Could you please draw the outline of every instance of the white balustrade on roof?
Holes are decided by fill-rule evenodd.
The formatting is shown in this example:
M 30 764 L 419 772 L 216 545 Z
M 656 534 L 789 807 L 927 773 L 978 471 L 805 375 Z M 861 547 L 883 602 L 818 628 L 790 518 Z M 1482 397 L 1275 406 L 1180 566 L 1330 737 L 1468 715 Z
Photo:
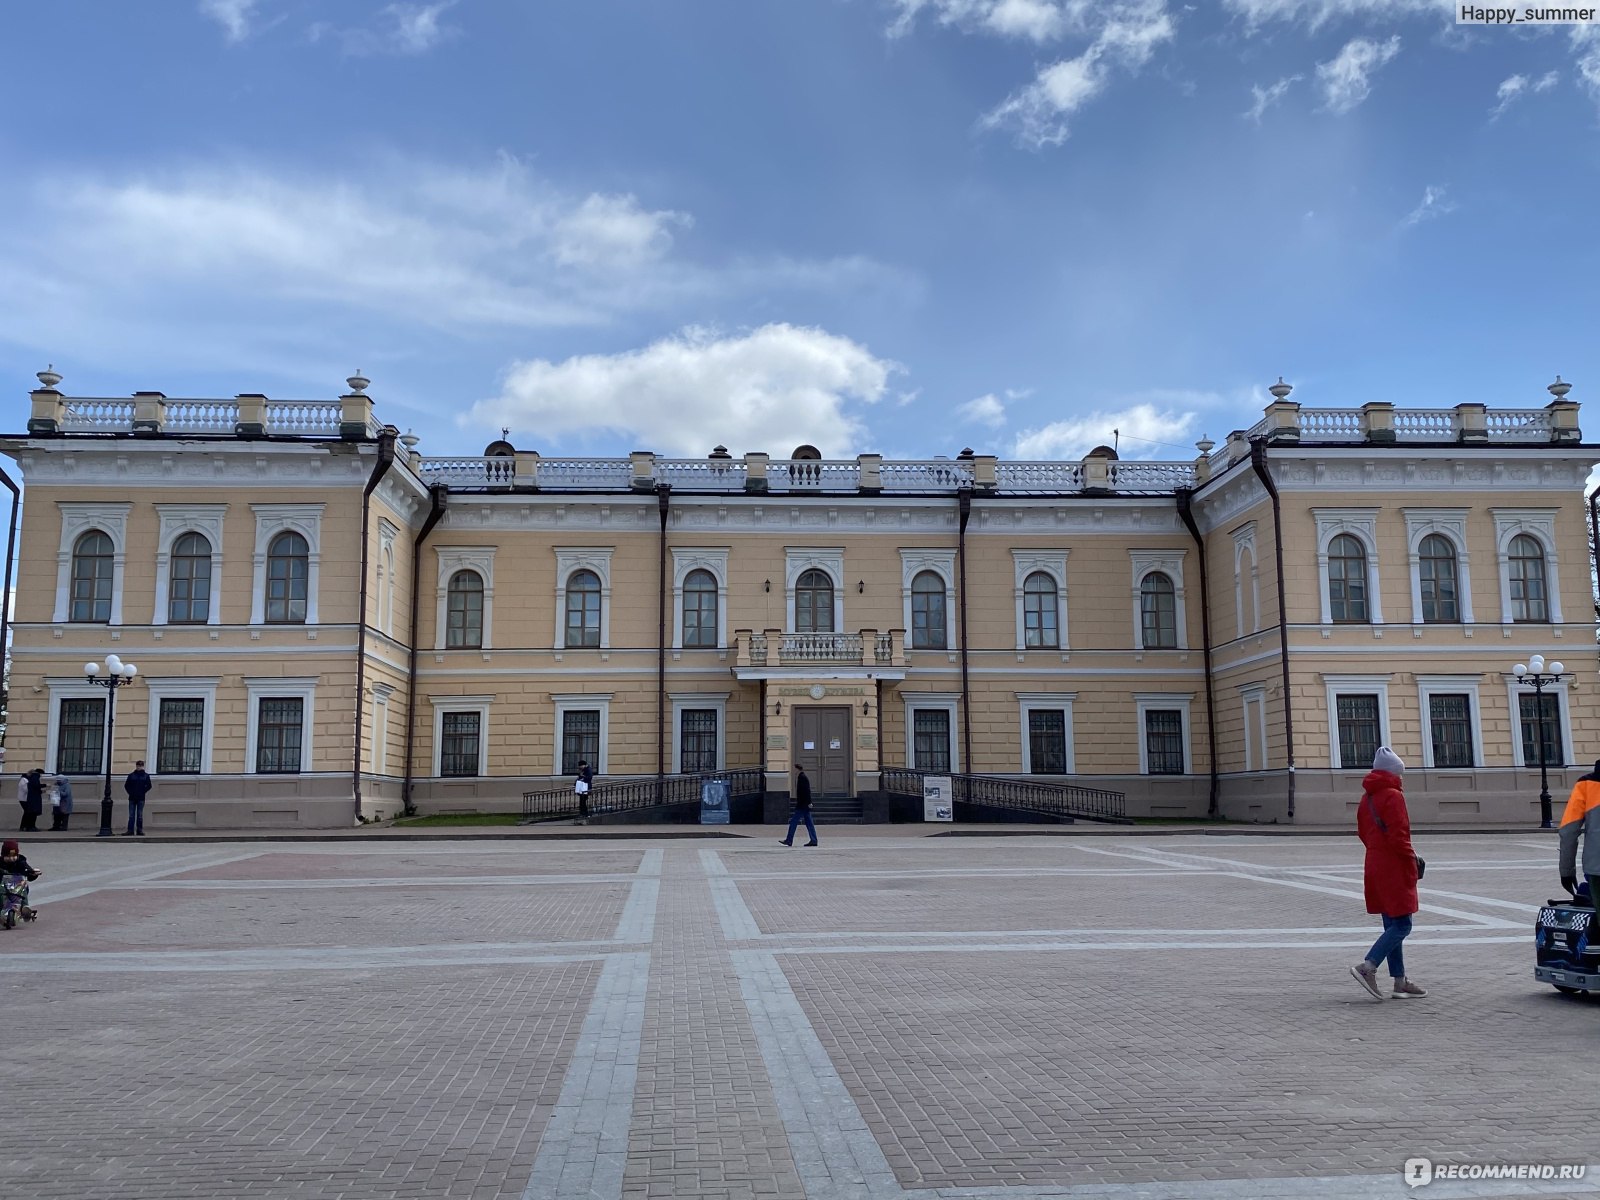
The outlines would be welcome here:
M 1553 414 L 1547 410 L 1518 410 L 1488 409 L 1486 415 L 1487 434 L 1490 441 L 1513 441 L 1546 442 L 1550 440 L 1553 423 Z
M 654 464 L 655 480 L 679 490 L 719 491 L 744 491 L 747 470 L 743 460 L 729 457 L 710 459 L 656 459 Z
M 1297 412 L 1301 440 L 1361 441 L 1365 435 L 1363 413 L 1358 409 L 1326 409 L 1302 408 Z
M 1183 487 L 1194 487 L 1196 480 L 1193 463 L 1136 461 L 1114 461 L 1109 464 L 1110 485 L 1114 490 L 1166 492 Z
M 163 431 L 169 433 L 234 434 L 238 420 L 238 403 L 233 400 L 173 399 L 166 402 Z
M 857 490 L 859 485 L 859 463 L 855 460 L 838 461 L 820 460 L 774 460 L 769 464 L 767 475 L 769 492 L 836 492 Z
M 279 401 L 269 400 L 266 404 L 266 428 L 269 433 L 284 435 L 326 435 L 339 436 L 342 419 L 342 405 L 336 401 Z
M 1078 462 L 1050 461 L 1001 461 L 996 463 L 996 485 L 999 490 L 1009 492 L 1034 492 L 1053 493 L 1079 491 L 1083 486 L 1083 465 Z
M 879 471 L 884 492 L 945 492 L 974 485 L 973 467 L 970 460 L 935 459 L 931 460 L 884 460 Z
M 96 399 L 74 398 L 64 402 L 65 417 L 64 428 L 65 432 L 79 432 L 130 431 L 136 404 L 132 399 Z

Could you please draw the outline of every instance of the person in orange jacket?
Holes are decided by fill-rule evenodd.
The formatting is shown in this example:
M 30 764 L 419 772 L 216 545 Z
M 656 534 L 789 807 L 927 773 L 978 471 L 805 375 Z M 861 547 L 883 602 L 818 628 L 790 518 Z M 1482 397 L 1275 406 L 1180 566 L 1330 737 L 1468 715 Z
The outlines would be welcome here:
M 1363 780 L 1364 793 L 1358 808 L 1358 832 L 1366 850 L 1364 869 L 1364 892 L 1368 912 L 1382 916 L 1384 931 L 1362 961 L 1349 969 L 1351 974 L 1374 999 L 1383 999 L 1377 980 L 1377 966 L 1387 960 L 1392 981 L 1392 997 L 1397 999 L 1426 996 L 1427 992 L 1406 977 L 1401 944 L 1412 929 L 1412 917 L 1419 909 L 1418 892 L 1419 864 L 1411 842 L 1408 812 L 1402 789 L 1403 761 L 1388 747 L 1377 749 L 1372 770 Z
M 1600 904 L 1600 760 L 1592 772 L 1580 778 L 1573 788 L 1559 828 L 1559 867 L 1561 884 L 1571 895 L 1577 893 L 1577 850 L 1580 839 L 1584 841 L 1583 870 L 1588 879 L 1590 904 Z

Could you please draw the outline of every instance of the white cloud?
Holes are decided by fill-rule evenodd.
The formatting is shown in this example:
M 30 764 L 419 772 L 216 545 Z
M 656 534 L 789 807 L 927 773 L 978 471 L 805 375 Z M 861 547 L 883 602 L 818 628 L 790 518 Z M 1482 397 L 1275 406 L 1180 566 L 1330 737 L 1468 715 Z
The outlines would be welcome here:
M 1420 203 L 1402 220 L 1402 228 L 1413 227 L 1428 219 L 1455 211 L 1456 205 L 1446 197 L 1446 189 L 1442 186 L 1427 185 Z
M 693 219 L 686 214 L 670 211 L 646 211 L 634 195 L 608 196 L 595 194 L 588 197 L 573 211 L 558 219 L 554 227 L 553 253 L 557 262 L 567 266 L 594 267 L 630 267 L 663 257 L 673 245 L 672 226 L 688 227 Z
M 1497 89 L 1497 104 L 1491 112 L 1491 119 L 1497 118 L 1518 98 L 1522 95 L 1529 81 L 1525 75 L 1515 74 L 1502 82 Z
M 1251 108 L 1241 116 L 1259 124 L 1266 109 L 1274 105 L 1281 100 L 1291 86 L 1302 78 L 1299 74 L 1280 79 L 1269 87 L 1264 89 L 1253 84 L 1251 89 L 1254 99 Z
M 699 457 L 720 442 L 738 453 L 756 450 L 782 457 L 801 444 L 817 445 L 825 457 L 847 457 L 860 451 L 866 429 L 854 407 L 882 400 L 897 364 L 879 359 L 853 340 L 814 328 L 772 324 L 731 336 L 696 328 L 628 353 L 518 362 L 508 372 L 498 398 L 477 402 L 460 423 L 490 429 L 537 430 L 541 438 L 596 434 L 627 435 L 638 445 L 661 451 Z
M 1355 38 L 1348 42 L 1334 59 L 1318 65 L 1317 74 L 1324 93 L 1326 110 L 1336 115 L 1348 113 L 1364 101 L 1370 93 L 1372 74 L 1393 59 L 1399 53 L 1401 42 L 1396 34 L 1383 43 L 1364 38 Z
M 1600 105 L 1600 25 L 1584 24 L 1573 27 L 1570 37 L 1571 44 L 1577 56 L 1577 68 L 1584 86 L 1596 103 Z
M 979 397 L 960 406 L 956 410 L 958 417 L 967 422 L 980 424 L 993 428 L 1003 427 L 1006 422 L 1006 412 L 1004 403 L 992 392 Z
M 1187 437 L 1200 415 L 1193 409 L 1220 399 L 1203 393 L 1180 393 L 1168 396 L 1165 407 L 1149 400 L 1118 409 L 1104 410 L 1051 423 L 1019 434 L 1014 443 L 1014 456 L 1021 460 L 1078 459 L 1097 445 L 1112 445 L 1116 431 L 1137 444 L 1120 446 L 1121 458 L 1148 457 L 1172 458 L 1173 439 Z
M 1082 27 L 1085 14 L 1092 5 L 1085 0 L 890 0 L 891 7 L 899 14 L 889 29 L 892 36 L 902 36 L 909 33 L 919 15 L 927 10 L 941 24 L 969 31 L 1041 42 L 1051 41 Z
M 250 21 L 259 0 L 200 0 L 199 8 L 202 14 L 216 21 L 223 29 L 227 42 L 236 43 L 245 40 L 251 33 Z
M 1243 17 L 1247 26 L 1253 28 L 1273 21 L 1303 24 L 1313 30 L 1329 23 L 1346 20 L 1391 21 L 1431 15 L 1438 16 L 1442 21 L 1454 22 L 1455 0 L 1223 0 L 1223 7 Z
M 370 27 L 340 28 L 325 22 L 314 23 L 308 31 L 313 42 L 329 39 L 339 41 L 345 54 L 353 56 L 398 55 L 419 55 L 427 52 L 448 38 L 458 34 L 459 30 L 442 22 L 441 16 L 460 0 L 440 0 L 435 3 L 392 3 L 379 10 L 375 23 Z

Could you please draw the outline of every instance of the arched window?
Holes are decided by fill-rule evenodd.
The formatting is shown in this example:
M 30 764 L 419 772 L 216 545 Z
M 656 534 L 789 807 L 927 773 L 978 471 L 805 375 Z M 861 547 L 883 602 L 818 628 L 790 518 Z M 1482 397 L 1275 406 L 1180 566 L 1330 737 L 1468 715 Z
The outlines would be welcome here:
M 482 577 L 476 571 L 460 570 L 452 575 L 448 585 L 446 647 L 452 649 L 481 647 L 483 642 L 484 585 Z
M 1025 645 L 1029 648 L 1059 648 L 1058 591 L 1056 580 L 1044 572 L 1034 572 L 1024 580 L 1024 621 Z
M 599 648 L 601 644 L 601 585 L 599 577 L 593 572 L 585 569 L 574 572 L 568 579 L 566 593 L 565 646 L 569 648 Z
M 1427 623 L 1457 623 L 1461 620 L 1458 581 L 1458 563 L 1454 544 L 1442 534 L 1430 534 L 1422 540 L 1419 551 L 1418 569 L 1423 621 Z
M 1548 622 L 1549 610 L 1545 556 L 1543 546 L 1537 538 L 1527 534 L 1519 534 L 1511 540 L 1509 558 L 1511 618 L 1514 622 Z
M 1356 536 L 1341 533 L 1332 540 L 1328 552 L 1329 608 L 1332 621 L 1340 623 L 1369 623 L 1367 585 L 1367 559 L 1365 547 Z
M 810 568 L 802 574 L 797 582 L 795 594 L 795 632 L 834 633 L 834 601 L 832 581 L 824 571 Z
M 301 534 L 286 531 L 278 534 L 268 546 L 267 564 L 265 619 L 267 623 L 299 624 L 306 622 L 309 569 L 309 545 Z
M 683 620 L 682 641 L 683 647 L 714 648 L 718 645 L 718 586 L 715 576 L 707 570 L 697 569 L 689 573 L 683 584 Z
M 203 624 L 208 621 L 211 584 L 212 547 L 208 539 L 201 534 L 191 531 L 180 536 L 174 544 L 170 559 L 169 600 L 168 622 L 172 624 L 196 623 Z
M 114 550 L 111 538 L 100 530 L 92 530 L 80 536 L 74 546 L 72 557 L 70 620 L 74 622 L 109 623 L 111 614 L 114 562 Z
M 942 649 L 947 647 L 946 590 L 944 579 L 934 571 L 921 571 L 913 578 L 911 590 L 912 626 L 912 649 Z
M 1151 571 L 1141 581 L 1142 646 L 1147 649 L 1177 648 L 1175 587 L 1171 578 L 1162 571 Z

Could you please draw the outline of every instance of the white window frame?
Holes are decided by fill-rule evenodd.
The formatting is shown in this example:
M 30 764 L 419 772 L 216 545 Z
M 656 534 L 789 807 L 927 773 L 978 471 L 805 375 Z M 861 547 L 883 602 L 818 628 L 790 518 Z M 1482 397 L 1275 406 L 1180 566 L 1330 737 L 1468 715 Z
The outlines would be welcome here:
M 1238 688 L 1242 709 L 1244 752 L 1244 769 L 1247 773 L 1269 770 L 1266 719 L 1266 686 L 1262 684 L 1243 685 Z
M 1133 646 L 1138 653 L 1165 649 L 1188 650 L 1183 565 L 1187 549 L 1129 549 L 1132 571 Z M 1173 584 L 1175 611 L 1175 646 L 1171 648 L 1146 647 L 1143 642 L 1142 599 L 1142 585 L 1147 575 L 1159 571 L 1166 574 Z
M 962 774 L 961 753 L 961 740 L 958 723 L 960 693 L 902 693 L 906 750 L 905 760 L 912 770 L 921 770 L 915 765 L 915 729 L 914 714 L 916 710 L 942 710 L 949 714 L 950 757 L 952 774 Z
M 1415 678 L 1418 690 L 1420 723 L 1422 734 L 1422 758 L 1424 769 L 1436 769 L 1433 753 L 1431 698 L 1434 694 L 1468 694 L 1470 709 L 1470 730 L 1474 766 L 1470 768 L 1453 767 L 1440 769 L 1455 770 L 1478 769 L 1485 765 L 1484 758 L 1479 690 L 1481 677 L 1477 675 L 1429 675 L 1417 674 Z
M 308 547 L 307 602 L 305 626 L 316 626 L 319 622 L 320 534 L 325 503 L 306 504 L 250 504 L 256 520 L 256 534 L 254 547 L 251 622 L 253 626 L 265 625 L 267 566 L 268 551 L 273 539 L 282 532 L 290 531 L 298 533 L 306 540 Z
M 61 524 L 54 623 L 69 622 L 71 610 L 70 598 L 73 548 L 83 534 L 96 530 L 104 532 L 113 544 L 112 593 L 108 625 L 117 626 L 123 624 L 123 590 L 127 539 L 126 524 L 132 503 L 57 501 Z
M 613 693 L 551 694 L 554 711 L 554 735 L 551 776 L 558 777 L 561 773 L 562 744 L 565 714 L 569 711 L 596 709 L 600 713 L 598 762 L 591 764 L 594 775 L 604 775 L 608 772 L 609 715 Z
M 1332 626 L 1329 566 L 1329 548 L 1332 540 L 1341 534 L 1352 534 L 1365 547 L 1369 618 L 1365 624 L 1376 626 L 1384 624 L 1381 601 L 1382 593 L 1376 527 L 1379 508 L 1312 508 L 1312 512 L 1316 523 L 1321 621 L 1323 626 Z
M 488 651 L 493 647 L 492 628 L 495 546 L 435 546 L 438 566 L 435 642 L 434 650 L 447 650 L 449 582 L 458 571 L 469 570 L 479 575 L 483 585 L 482 633 L 480 646 L 449 648 L 459 652 Z
M 259 731 L 259 703 L 264 698 L 298 698 L 302 699 L 301 775 L 316 774 L 314 751 L 315 715 L 315 697 L 318 681 L 317 677 L 244 678 L 247 696 L 247 733 L 246 756 L 243 775 L 277 778 L 279 773 L 263 775 L 257 771 Z
M 939 548 L 901 548 L 899 552 L 902 564 L 903 627 L 906 632 L 906 647 L 908 651 L 915 649 L 936 653 L 958 650 L 955 622 L 956 612 L 955 598 L 956 550 Z M 914 633 L 912 603 L 912 586 L 916 576 L 925 571 L 933 572 L 944 584 L 945 645 L 935 647 L 913 647 L 912 642 Z
M 1150 776 L 1146 721 L 1146 713 L 1150 711 L 1176 709 L 1180 711 L 1184 777 L 1193 774 L 1193 764 L 1190 710 L 1194 693 L 1133 693 L 1136 708 L 1137 732 L 1141 775 Z M 1162 773 L 1158 778 L 1180 778 L 1168 773 Z
M 205 625 L 219 626 L 223 577 L 223 533 L 227 504 L 198 505 L 156 504 L 160 525 L 156 558 L 155 600 L 152 625 L 163 626 L 169 624 L 170 570 L 172 551 L 177 539 L 192 531 L 206 537 L 211 547 L 208 613 Z
M 393 605 L 395 588 L 394 569 L 394 547 L 399 529 L 385 518 L 380 517 L 378 522 L 380 551 L 377 573 L 377 621 L 380 631 L 389 636 L 393 637 Z
M 1507 681 L 1509 722 L 1513 764 L 1516 768 L 1537 767 L 1537 762 L 1530 763 L 1525 761 L 1521 736 L 1519 695 L 1535 695 L 1535 689 L 1527 684 L 1520 683 L 1513 678 Z M 1568 681 L 1563 680 L 1555 684 L 1546 686 L 1542 692 L 1559 696 L 1558 709 L 1561 728 L 1563 750 L 1567 763 L 1547 763 L 1548 768 L 1564 767 L 1574 761 L 1570 714 L 1570 698 L 1568 694 Z
M 1501 623 L 1505 625 L 1537 626 L 1541 622 L 1515 622 L 1511 614 L 1509 545 L 1518 534 L 1528 534 L 1540 542 L 1544 550 L 1549 625 L 1563 624 L 1556 546 L 1555 526 L 1559 509 L 1491 508 L 1495 530 L 1501 600 Z
M 67 700 L 101 698 L 109 705 L 108 688 L 88 683 L 82 675 L 77 677 L 47 678 L 48 700 L 48 725 L 44 767 L 47 774 L 54 774 L 59 747 L 59 733 L 61 717 L 61 701 Z M 103 757 L 96 778 L 104 775 L 106 764 L 105 755 L 110 748 L 103 746 Z M 89 778 L 79 774 L 68 778 Z
M 675 774 L 684 774 L 681 741 L 681 715 L 684 710 L 715 709 L 717 716 L 715 771 L 725 771 L 726 725 L 726 710 L 730 692 L 717 693 L 668 693 L 672 708 L 672 761 Z
M 1016 649 L 1019 654 L 1028 652 L 1047 653 L 1054 651 L 1066 652 L 1069 648 L 1067 562 L 1070 553 L 1068 549 L 1012 550 L 1014 569 L 1014 586 Z M 1036 573 L 1044 573 L 1056 581 L 1058 647 L 1028 647 L 1026 643 L 1025 596 L 1024 586 L 1027 578 Z
M 1413 625 L 1425 625 L 1420 576 L 1420 545 L 1427 536 L 1438 534 L 1452 543 L 1456 559 L 1459 606 L 1459 622 L 1434 622 L 1429 624 L 1473 624 L 1470 561 L 1466 528 L 1470 509 L 1460 508 L 1404 508 L 1402 512 L 1406 523 L 1409 558 Z
M 1389 674 L 1368 675 L 1324 675 L 1326 695 L 1330 769 L 1367 772 L 1372 769 L 1371 764 L 1346 768 L 1341 766 L 1337 712 L 1337 697 L 1343 694 L 1376 694 L 1378 698 L 1378 746 L 1389 746 L 1391 729 L 1388 696 L 1388 689 L 1393 676 Z
M 373 684 L 372 689 L 373 701 L 368 753 L 369 773 L 384 776 L 387 772 L 389 719 L 389 701 L 396 689 L 384 684 Z
M 553 547 L 556 558 L 556 618 L 552 649 L 559 651 L 595 650 L 595 647 L 569 647 L 565 645 L 567 588 L 570 577 L 579 570 L 589 570 L 596 574 L 601 587 L 600 640 L 599 650 L 610 650 L 611 607 L 611 560 L 614 547 Z
M 1261 630 L 1260 593 L 1255 521 L 1250 522 L 1233 532 L 1234 552 L 1234 582 L 1237 636 L 1241 638 Z M 1242 566 L 1245 554 L 1249 556 L 1248 582 L 1249 586 L 1251 623 L 1246 629 L 1244 600 L 1245 596 L 1245 575 Z
M 217 691 L 221 677 L 160 677 L 142 676 L 147 694 L 147 744 L 144 758 L 150 775 L 157 775 L 160 725 L 160 702 L 164 699 L 185 699 L 200 698 L 203 702 L 203 741 L 200 774 L 206 776 L 213 774 L 213 748 Z
M 844 620 L 844 548 L 786 547 L 786 632 L 796 633 L 796 589 L 798 580 L 808 569 L 817 569 L 829 576 L 833 586 L 834 608 L 834 634 L 841 634 L 845 631 Z
M 1032 766 L 1029 721 L 1030 713 L 1035 710 L 1062 711 L 1064 715 L 1065 761 L 1065 773 L 1069 776 L 1076 774 L 1074 735 L 1073 704 L 1077 696 L 1077 692 L 1048 693 L 1016 692 L 1019 708 L 1021 740 L 1021 761 L 1023 773 L 1031 775 L 1035 773 Z M 1058 778 L 1052 775 L 1045 778 Z
M 697 570 L 705 570 L 714 578 L 717 588 L 717 613 L 716 650 L 728 649 L 727 629 L 728 569 L 729 548 L 705 548 L 673 547 L 673 592 L 674 602 L 672 636 L 672 650 L 706 650 L 710 647 L 685 647 L 683 643 L 684 609 L 683 601 L 685 581 L 690 574 Z
M 432 776 L 436 782 L 488 778 L 489 754 L 490 710 L 495 697 L 491 695 L 465 696 L 429 695 L 429 701 L 433 708 Z M 471 776 L 457 776 L 443 777 L 442 772 L 442 729 L 444 717 L 448 713 L 476 713 L 479 717 L 479 733 L 478 774 Z

